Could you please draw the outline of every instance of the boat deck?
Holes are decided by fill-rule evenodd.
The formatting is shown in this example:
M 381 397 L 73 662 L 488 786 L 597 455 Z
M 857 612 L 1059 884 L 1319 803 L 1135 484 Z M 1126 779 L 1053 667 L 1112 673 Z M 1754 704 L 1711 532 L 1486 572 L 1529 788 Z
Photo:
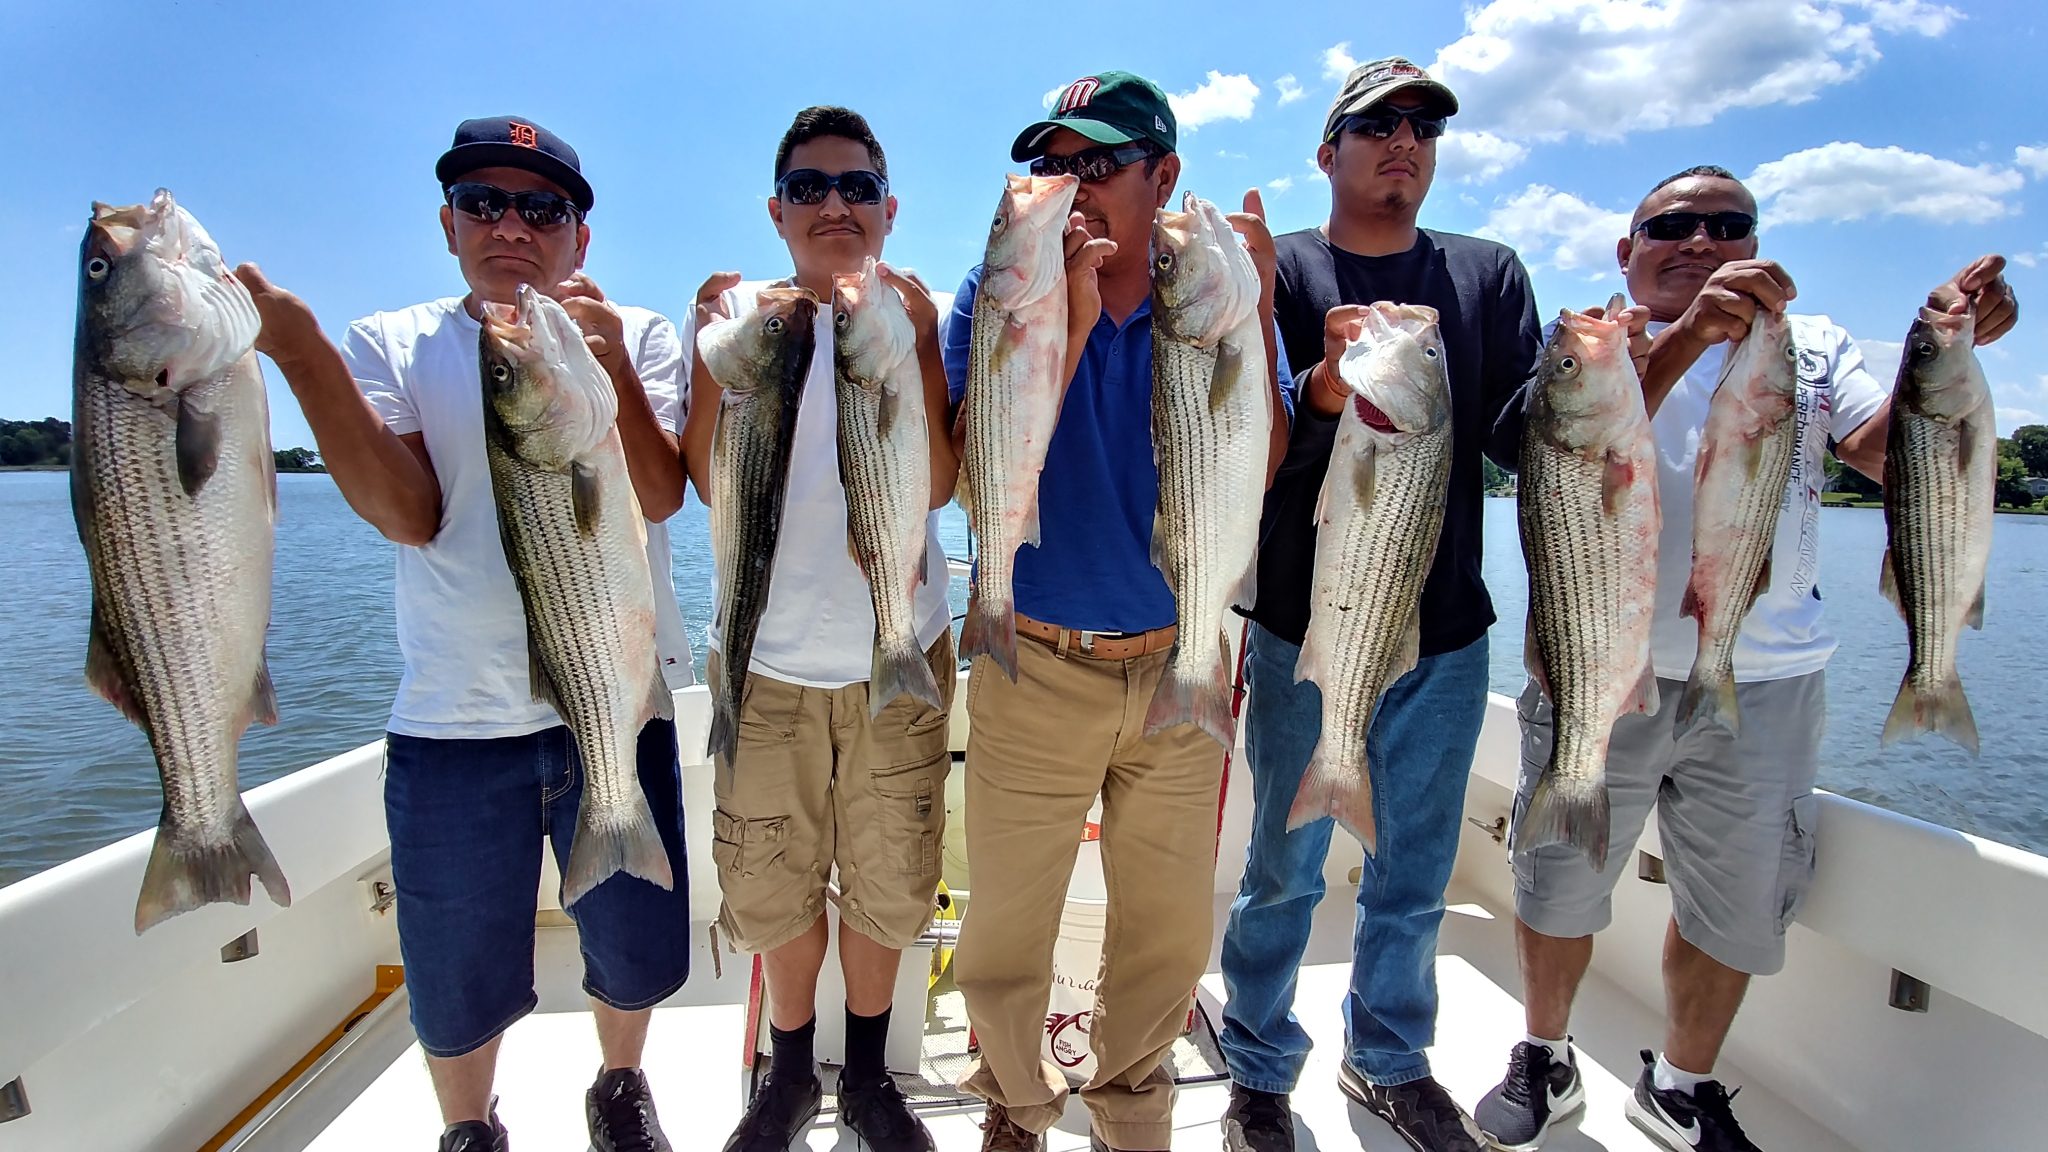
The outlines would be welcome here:
M 747 1074 L 742 1067 L 750 970 L 746 957 L 725 956 L 722 975 L 715 975 L 702 926 L 696 969 L 687 987 L 657 1011 L 644 1061 L 666 1129 L 678 1150 L 717 1149 L 744 1108 Z M 499 1113 L 520 1148 L 582 1148 L 586 1142 L 581 1095 L 600 1065 L 597 1044 L 584 1007 L 573 928 L 544 928 L 538 946 L 541 1009 L 510 1029 L 501 1052 Z M 1437 966 L 1442 1008 L 1433 1064 L 1439 1079 L 1470 1109 L 1501 1074 L 1509 1048 L 1523 1036 L 1510 918 L 1494 914 L 1454 885 Z M 428 1076 L 399 1004 L 392 1005 L 386 1040 L 338 1061 L 321 1074 L 332 1103 L 321 1118 L 302 1114 L 296 1127 L 325 1128 L 288 1143 L 315 1152 L 428 1148 L 441 1127 Z M 1383 1124 L 1340 1095 L 1335 1080 L 1342 1048 L 1341 1006 L 1348 980 L 1352 906 L 1340 896 L 1324 900 L 1301 974 L 1297 1008 L 1316 1045 L 1294 1100 L 1302 1152 L 1362 1147 L 1370 1152 L 1404 1152 L 1408 1147 Z M 1640 1003 L 1595 973 L 1581 993 L 1576 1032 L 1588 1088 L 1588 1109 L 1554 1133 L 1545 1147 L 1560 1152 L 1647 1152 L 1658 1148 L 1627 1122 L 1622 1106 L 1640 1067 L 1637 1051 L 1660 1044 L 1662 1011 Z M 1763 1148 L 1826 1152 L 1851 1148 L 1732 1066 L 1723 1066 L 1722 1078 L 1742 1089 L 1737 1109 L 1753 1139 Z M 1183 1085 L 1176 1109 L 1176 1149 L 1218 1149 L 1228 1084 L 1215 1080 Z M 942 1152 L 978 1148 L 980 1108 L 972 1102 L 921 1107 Z M 1049 1152 L 1087 1149 L 1087 1111 L 1076 1097 L 1047 1141 Z M 854 1149 L 853 1137 L 833 1122 L 829 1106 L 804 1145 L 813 1150 Z M 1213 1019 L 1224 994 L 1213 956 L 1201 999 Z M 1216 916 L 1220 927 L 1228 902 L 1219 896 Z

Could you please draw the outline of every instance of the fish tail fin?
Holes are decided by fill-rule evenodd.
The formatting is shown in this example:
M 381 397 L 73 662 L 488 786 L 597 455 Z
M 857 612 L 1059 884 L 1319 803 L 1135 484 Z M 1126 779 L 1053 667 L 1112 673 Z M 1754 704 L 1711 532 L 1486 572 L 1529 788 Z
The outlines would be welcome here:
M 1597 871 L 1605 871 L 1610 828 L 1610 802 L 1604 779 L 1573 777 L 1547 770 L 1537 783 L 1513 835 L 1517 851 L 1553 844 L 1568 844 L 1584 853 Z
M 991 608 L 988 602 L 977 596 L 970 605 L 962 627 L 961 640 L 961 657 L 969 660 L 978 655 L 987 655 L 1014 683 L 1017 676 L 1016 631 L 1013 604 L 1005 603 Z
M 1980 753 L 1979 736 L 1973 713 L 1959 677 L 1953 675 L 1930 691 L 1916 691 L 1909 678 L 1903 682 L 1882 733 L 1882 743 L 1888 745 L 1897 741 L 1930 732 L 1945 736 L 1974 755 Z
M 1213 667 L 1205 674 L 1191 676 L 1182 673 L 1171 655 L 1157 686 L 1145 720 L 1144 734 L 1148 736 L 1180 724 L 1194 723 L 1226 749 L 1234 744 L 1235 726 L 1231 710 L 1231 671 L 1227 647 L 1222 647 Z
M 1370 853 L 1376 849 L 1376 825 L 1373 812 L 1373 795 L 1368 767 L 1364 762 L 1354 765 L 1343 763 L 1330 752 L 1327 741 L 1319 739 L 1287 817 L 1287 830 L 1292 831 L 1324 817 L 1333 817 L 1356 836 Z
M 1676 714 L 1676 735 L 1681 738 L 1704 724 L 1718 723 L 1734 734 L 1740 734 L 1740 713 L 1737 701 L 1735 682 L 1732 675 L 1711 673 L 1702 662 L 1696 664 L 1681 695 Z
M 160 825 L 144 875 L 136 912 L 135 928 L 138 935 L 175 915 L 221 901 L 247 905 L 251 897 L 250 876 L 256 876 L 275 905 L 289 907 L 291 900 L 288 884 L 276 860 L 244 804 L 237 797 L 230 838 L 219 842 L 200 842 L 167 820 Z
M 634 800 L 624 818 L 600 821 L 593 810 L 587 790 L 562 879 L 562 904 L 565 909 L 613 875 L 624 871 L 666 890 L 673 890 L 674 877 L 667 850 L 656 827 L 648 802 L 635 785 Z
M 907 694 L 935 710 L 944 711 L 937 681 L 923 653 L 913 645 L 902 645 L 887 651 L 879 642 L 873 652 L 869 693 L 871 717 L 879 716 L 886 706 L 898 697 Z

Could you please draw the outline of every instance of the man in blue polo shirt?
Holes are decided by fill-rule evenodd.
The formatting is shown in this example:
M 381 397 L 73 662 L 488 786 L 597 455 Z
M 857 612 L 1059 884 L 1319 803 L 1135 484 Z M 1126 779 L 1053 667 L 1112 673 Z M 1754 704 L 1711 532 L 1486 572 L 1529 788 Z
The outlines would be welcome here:
M 1142 723 L 1174 640 L 1175 600 L 1149 555 L 1158 484 L 1151 437 L 1152 352 L 1149 241 L 1154 215 L 1172 196 L 1179 173 L 1173 112 L 1157 86 L 1127 73 L 1105 71 L 1064 88 L 1052 117 L 1025 129 L 1011 155 L 1040 175 L 1074 174 L 1081 179 L 1067 236 L 1071 376 L 1039 484 L 1040 544 L 1020 548 L 1015 564 L 1019 662 L 1016 682 L 979 661 L 970 677 L 966 823 L 976 882 L 953 967 L 981 1050 L 962 1086 L 987 1100 L 984 1152 L 1036 1152 L 1068 1092 L 1062 1073 L 1039 1056 L 1051 983 L 1050 955 L 1087 810 L 1102 798 L 1102 859 L 1110 893 L 1103 966 L 1089 1038 L 1098 1070 L 1081 1093 L 1092 1114 L 1095 1149 L 1168 1149 L 1174 1087 L 1160 1060 L 1182 1029 L 1213 938 L 1211 887 L 1223 749 L 1201 729 L 1187 724 L 1144 738 Z M 979 267 L 958 289 L 943 351 L 953 403 L 964 394 Z M 1233 219 L 1261 270 L 1261 313 L 1271 327 L 1273 246 L 1252 198 Z M 1275 459 L 1284 449 L 1292 406 L 1283 359 L 1274 377 Z

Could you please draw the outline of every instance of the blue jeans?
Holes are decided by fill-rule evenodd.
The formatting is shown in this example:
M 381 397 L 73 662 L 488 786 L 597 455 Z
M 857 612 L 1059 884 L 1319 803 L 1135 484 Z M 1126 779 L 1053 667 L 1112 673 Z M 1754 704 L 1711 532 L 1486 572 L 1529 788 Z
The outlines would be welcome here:
M 1375 714 L 1367 741 L 1378 853 L 1367 855 L 1358 892 L 1351 984 L 1345 1007 L 1348 1062 L 1371 1082 L 1388 1087 L 1430 1075 L 1424 1051 L 1433 1041 L 1437 1004 L 1434 964 L 1445 893 L 1457 850 L 1466 785 L 1486 705 L 1489 647 L 1484 636 L 1465 648 L 1425 658 L 1386 692 Z M 1321 731 L 1322 699 L 1317 685 L 1293 679 L 1300 648 L 1253 624 L 1247 652 L 1248 705 L 1246 747 L 1254 793 L 1254 826 L 1239 894 L 1232 904 L 1220 959 L 1228 997 L 1220 1040 L 1232 1077 L 1245 1087 L 1282 1094 L 1293 1090 L 1311 1045 L 1293 1010 L 1298 968 L 1306 948 L 1314 909 L 1325 892 L 1323 869 L 1335 821 L 1325 818 L 1288 833 L 1287 815 Z
M 534 985 L 535 913 L 544 837 L 552 843 L 558 867 L 566 867 L 585 778 L 570 730 L 558 726 L 525 736 L 482 740 L 429 739 L 387 734 L 385 800 L 397 901 L 397 927 L 416 1033 L 425 1052 L 452 1058 L 480 1048 L 538 1005 Z M 691 939 L 682 802 L 674 722 L 655 718 L 640 731 L 636 751 L 638 775 L 670 859 L 675 888 L 667 890 L 621 872 L 587 893 L 569 912 L 579 931 L 586 994 L 623 1012 L 650 1008 L 679 989 L 688 975 Z

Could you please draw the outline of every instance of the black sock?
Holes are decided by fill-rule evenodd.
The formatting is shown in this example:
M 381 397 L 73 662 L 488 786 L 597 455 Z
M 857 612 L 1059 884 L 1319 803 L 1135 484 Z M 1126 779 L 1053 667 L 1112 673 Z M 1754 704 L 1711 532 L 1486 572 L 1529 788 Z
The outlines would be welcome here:
M 846 1012 L 846 1057 L 843 1075 L 850 1080 L 872 1083 L 886 1077 L 885 1052 L 891 1014 L 890 1008 L 873 1017 L 856 1015 L 849 1007 Z
M 813 1045 L 816 1028 L 815 1016 L 799 1028 L 787 1031 L 771 1026 L 771 1071 L 781 1075 L 801 1078 L 810 1077 L 814 1078 L 816 1074 Z

